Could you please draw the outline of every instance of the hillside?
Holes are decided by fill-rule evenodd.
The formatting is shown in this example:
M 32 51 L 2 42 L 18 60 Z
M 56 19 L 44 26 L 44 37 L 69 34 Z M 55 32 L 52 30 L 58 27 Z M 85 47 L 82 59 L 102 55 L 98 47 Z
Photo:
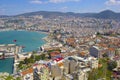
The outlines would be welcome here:
M 80 17 L 91 17 L 95 18 L 108 19 L 119 19 L 120 21 L 120 13 L 117 13 L 110 10 L 107 10 L 103 11 L 99 13 L 80 13 L 66 12 L 67 13 L 59 12 L 47 11 L 43 11 L 31 12 L 18 15 L 13 16 L 15 17 L 22 16 L 26 17 L 38 15 L 41 15 L 45 18 L 52 18 L 60 16 L 64 16 L 69 17 L 69 16 Z M 3 16 L 0 16 L 1 17 L 7 17 L 9 16 L 5 16 L 4 14 L 4 16 L 2 15 Z

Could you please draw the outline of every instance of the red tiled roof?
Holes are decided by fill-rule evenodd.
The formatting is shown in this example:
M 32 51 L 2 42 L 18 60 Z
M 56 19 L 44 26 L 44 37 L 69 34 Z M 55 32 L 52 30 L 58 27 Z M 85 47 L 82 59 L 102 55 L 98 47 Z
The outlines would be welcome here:
M 63 60 L 62 56 L 61 58 L 53 59 L 58 62 L 59 61 Z
M 30 69 L 25 70 L 22 72 L 21 73 L 23 76 L 27 74 L 33 73 L 33 68 L 28 68 Z
M 52 57 L 56 56 L 60 54 L 62 54 L 58 51 L 53 51 L 55 52 L 51 52 L 50 55 Z
M 108 50 L 112 51 L 116 50 L 113 48 L 108 48 Z

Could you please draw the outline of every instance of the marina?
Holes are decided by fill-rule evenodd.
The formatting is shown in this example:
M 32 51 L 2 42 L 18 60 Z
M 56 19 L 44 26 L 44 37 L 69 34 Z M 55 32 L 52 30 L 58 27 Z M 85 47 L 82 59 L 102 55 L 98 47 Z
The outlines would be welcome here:
M 14 62 L 14 58 L 8 58 L 0 60 L 0 72 L 7 72 L 11 74 L 13 73 L 14 65 L 13 67 Z
M 43 38 L 48 35 L 45 34 L 36 32 L 22 31 L 4 31 L 0 32 L 0 65 L 1 69 L 0 67 L 0 72 L 7 72 L 11 74 L 15 72 L 16 68 L 15 69 L 16 63 L 13 62 L 16 62 L 16 58 L 15 58 L 17 54 L 20 54 L 30 52 L 35 51 L 39 48 L 38 47 L 42 46 L 45 42 L 42 38 Z

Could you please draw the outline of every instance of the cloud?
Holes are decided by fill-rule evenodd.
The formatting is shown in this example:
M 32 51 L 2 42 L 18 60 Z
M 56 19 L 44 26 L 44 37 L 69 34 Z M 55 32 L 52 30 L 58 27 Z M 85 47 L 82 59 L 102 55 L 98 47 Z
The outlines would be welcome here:
M 54 3 L 58 3 L 71 2 L 72 1 L 73 2 L 77 2 L 81 0 L 49 0 L 49 2 Z
M 44 3 L 42 4 L 51 3 L 59 3 L 72 2 L 79 2 L 81 0 L 31 0 L 30 3 L 37 4 L 41 4 Z
M 109 0 L 105 2 L 105 4 L 110 6 L 113 5 L 120 5 L 120 0 Z
M 44 3 L 40 0 L 33 0 L 31 1 L 29 2 L 31 3 L 36 4 L 40 4 Z
M 65 6 L 61 8 L 60 7 L 60 11 L 65 12 L 69 9 L 67 8 L 69 7 Z

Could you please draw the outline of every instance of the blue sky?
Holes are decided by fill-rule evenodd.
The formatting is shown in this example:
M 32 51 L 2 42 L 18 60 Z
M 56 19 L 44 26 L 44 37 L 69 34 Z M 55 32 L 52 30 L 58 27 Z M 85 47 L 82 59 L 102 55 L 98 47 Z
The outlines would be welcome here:
M 120 12 L 120 0 L 0 0 L 0 15 L 14 15 L 28 12 L 41 11 L 54 11 L 69 12 L 83 13 L 90 12 L 98 12 L 108 9 L 112 10 L 116 12 Z

